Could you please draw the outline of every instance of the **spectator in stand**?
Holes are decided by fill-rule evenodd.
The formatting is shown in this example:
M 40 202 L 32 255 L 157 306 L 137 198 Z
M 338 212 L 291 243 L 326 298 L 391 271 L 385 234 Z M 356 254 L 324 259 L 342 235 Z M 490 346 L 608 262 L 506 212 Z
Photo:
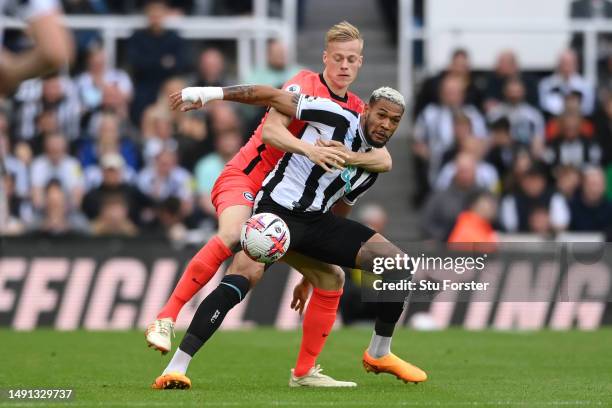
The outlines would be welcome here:
M 575 231 L 597 231 L 606 232 L 608 236 L 612 227 L 612 202 L 605 197 L 606 182 L 604 173 L 602 169 L 598 167 L 590 167 L 583 170 L 581 189 L 580 193 L 570 202 L 571 219 L 570 230 Z
M 453 115 L 461 112 L 470 119 L 473 135 L 480 138 L 486 137 L 485 121 L 474 105 L 465 105 L 464 88 L 460 78 L 453 76 L 446 76 L 441 84 L 440 93 L 440 104 L 429 104 L 418 117 L 415 125 L 413 151 L 417 159 L 416 165 L 417 179 L 428 184 L 418 186 L 418 194 L 426 193 L 433 184 L 438 176 L 444 153 L 452 147 L 454 140 Z
M 502 183 L 501 188 L 502 193 L 508 192 L 509 184 L 508 179 L 512 172 L 512 168 L 515 160 L 522 148 L 514 143 L 510 130 L 510 122 L 505 116 L 489 124 L 489 131 L 491 144 L 488 152 L 485 157 L 485 161 L 493 165 Z
M 16 135 L 18 139 L 24 139 L 32 142 L 37 133 L 36 124 L 36 119 L 41 112 L 54 112 L 59 130 L 71 140 L 76 140 L 80 136 L 80 121 L 81 107 L 77 90 L 72 80 L 65 76 L 54 76 L 44 80 L 38 79 L 33 79 L 23 82 L 17 90 L 14 98 L 17 108 L 15 113 L 16 123 Z
M 490 123 L 505 117 L 509 119 L 511 127 L 511 133 L 514 143 L 525 146 L 529 149 L 535 157 L 541 156 L 544 145 L 544 119 L 539 110 L 529 104 L 525 100 L 525 87 L 522 81 L 518 77 L 513 77 L 508 79 L 504 86 L 503 93 L 505 99 L 489 111 L 487 118 Z
M 589 116 L 594 113 L 595 95 L 593 86 L 582 76 L 578 72 L 576 52 L 570 50 L 566 50 L 560 55 L 556 72 L 540 81 L 539 86 L 539 98 L 540 106 L 545 113 L 553 116 L 560 115 L 564 109 L 564 97 L 572 92 L 576 92 L 580 94 L 582 99 L 581 107 L 581 111 L 584 115 Z
M 91 190 L 84 196 L 82 204 L 82 209 L 89 219 L 96 219 L 100 213 L 100 206 L 104 197 L 111 194 L 120 194 L 128 207 L 128 213 L 131 220 L 136 224 L 140 224 L 144 221 L 141 215 L 146 219 L 152 218 L 151 212 L 152 206 L 151 200 L 127 181 L 124 175 L 125 164 L 122 156 L 116 153 L 108 153 L 101 157 L 101 181 L 99 185 Z
M 143 118 L 142 134 L 143 144 L 142 152 L 145 166 L 149 165 L 155 161 L 155 158 L 162 149 L 166 146 L 176 149 L 177 143 L 173 137 L 174 133 L 172 118 L 167 111 L 155 108 L 156 109 L 147 109 Z
M 431 104 L 440 104 L 440 99 L 442 83 L 447 77 L 452 76 L 457 77 L 463 90 L 465 103 L 480 108 L 483 101 L 482 91 L 476 86 L 470 66 L 469 56 L 466 50 L 462 49 L 458 49 L 453 52 L 451 60 L 447 68 L 438 74 L 425 80 L 416 98 L 414 109 L 414 118 L 418 117 L 425 108 Z
M 61 182 L 55 179 L 51 179 L 45 186 L 42 193 L 42 204 L 36 216 L 29 227 L 30 231 L 54 236 L 74 233 L 81 234 L 85 234 L 89 232 L 89 225 L 86 218 L 73 206 L 67 192 L 63 187 Z
M 461 156 L 470 156 L 470 160 L 475 161 L 475 183 L 478 188 L 493 192 L 499 190 L 499 177 L 494 166 L 487 162 L 482 160 L 486 147 L 482 141 L 473 137 L 470 137 L 464 141 L 454 161 L 447 163 L 441 170 L 435 185 L 435 190 L 439 191 L 446 190 L 451 184 L 457 172 L 457 163 L 465 159 Z
M 565 166 L 559 166 L 553 173 L 556 188 L 559 193 L 563 195 L 567 202 L 571 202 L 574 198 L 582 181 L 581 172 L 574 166 L 569 165 Z
M 289 64 L 287 60 L 287 52 L 285 44 L 279 39 L 270 39 L 267 44 L 267 63 L 266 67 L 262 67 L 254 70 L 246 79 L 246 83 L 251 84 L 263 84 L 272 86 L 277 88 L 281 88 L 285 82 L 293 77 L 302 67 L 296 64 Z M 266 107 L 257 107 L 245 105 L 238 105 L 246 124 L 245 134 L 252 134 L 259 124 L 266 111 Z
M 421 229 L 423 234 L 427 239 L 431 239 L 442 242 L 446 240 L 454 225 L 457 217 L 466 207 L 467 200 L 474 192 L 478 191 L 475 181 L 476 163 L 470 155 L 461 155 L 456 162 L 457 170 L 452 185 L 445 190 L 432 193 L 426 203 L 423 210 L 421 220 Z
M 610 97 L 612 97 L 612 50 L 610 50 L 608 55 L 605 59 L 601 65 L 600 71 L 598 77 L 598 90 L 597 94 L 600 101 L 604 102 Z
M 468 140 L 474 138 L 472 128 L 472 124 L 469 117 L 460 111 L 457 111 L 452 113 L 453 123 L 453 134 L 454 138 L 452 147 L 450 148 L 443 154 L 441 162 L 441 167 L 454 160 Z
M 177 156 L 175 148 L 171 146 L 164 146 L 156 156 L 154 162 L 143 169 L 137 176 L 137 185 L 141 192 L 147 196 L 153 201 L 158 203 L 170 197 L 175 197 L 180 198 L 182 213 L 185 217 L 192 212 L 193 204 L 193 199 L 192 178 L 190 173 L 185 169 L 179 166 L 177 162 Z
M 164 237 L 173 241 L 181 241 L 186 237 L 187 229 L 183 222 L 185 218 L 180 198 L 169 196 L 158 203 L 156 210 L 156 217 L 151 223 L 146 226 L 146 236 L 159 236 Z
M 208 86 L 213 86 L 222 87 L 227 85 L 227 82 L 225 78 L 225 57 L 219 49 L 211 47 L 201 52 L 199 59 L 197 74 L 193 86 L 203 87 Z
M 119 117 L 114 112 L 105 112 L 101 114 L 97 132 L 94 139 L 89 138 L 82 141 L 78 150 L 78 156 L 82 166 L 86 167 L 98 164 L 100 157 L 106 153 L 112 152 L 116 152 L 120 153 L 128 166 L 134 171 L 139 168 L 140 160 L 138 150 L 134 142 L 126 136 L 122 136 L 121 133 Z
M 168 13 L 165 1 L 161 0 L 151 0 L 147 2 L 145 10 L 148 21 L 148 27 L 137 31 L 128 39 L 128 56 L 132 71 L 132 76 L 135 80 L 135 93 L 131 114 L 134 123 L 139 123 L 141 115 L 145 108 L 156 100 L 161 84 L 168 78 L 182 72 L 186 63 L 183 51 L 185 42 L 173 31 L 165 29 L 163 25 L 164 20 Z
M 527 232 L 540 236 L 543 240 L 553 240 L 556 232 L 557 232 L 552 223 L 550 208 L 543 206 L 535 206 L 529 214 L 528 221 L 528 228 Z
M 498 54 L 494 72 L 489 75 L 487 79 L 487 83 L 484 107 L 487 113 L 498 104 L 503 102 L 505 98 L 504 91 L 507 82 L 511 79 L 519 79 L 522 83 L 524 87 L 524 98 L 528 104 L 538 106 L 537 84 L 532 77 L 521 72 L 516 54 L 511 50 L 505 50 Z
M 15 196 L 21 199 L 29 198 L 30 192 L 29 177 L 28 170 L 25 164 L 12 154 L 9 138 L 2 128 L 6 125 L 6 116 L 0 113 L 0 158 L 2 158 L 3 162 L 0 166 L 4 171 L 0 171 L 0 173 L 8 173 L 12 178 L 11 182 Z
M 44 143 L 44 153 L 33 160 L 31 167 L 31 196 L 33 204 L 36 209 L 42 209 L 45 203 L 45 190 L 50 181 L 53 180 L 62 187 L 67 195 L 66 200 L 66 205 L 75 208 L 79 208 L 84 191 L 84 182 L 80 164 L 77 159 L 68 155 L 66 138 L 60 133 L 53 133 L 46 136 Z
M 602 149 L 602 162 L 606 165 L 612 164 L 612 93 L 610 93 L 602 100 L 602 108 L 595 117 L 595 139 Z
M 505 230 L 509 232 L 528 232 L 533 229 L 530 225 L 533 213 L 542 209 L 546 210 L 553 229 L 558 232 L 566 229 L 569 224 L 570 218 L 569 208 L 566 201 L 562 195 L 547 187 L 547 179 L 545 169 L 540 164 L 534 164 L 520 179 L 517 191 L 504 197 L 500 207 L 500 221 Z M 537 214 L 535 220 L 537 225 L 541 225 L 541 214 Z
M 279 39 L 270 39 L 267 44 L 267 66 L 254 70 L 247 78 L 246 82 L 252 84 L 260 84 L 269 85 L 280 89 L 284 83 L 295 75 L 302 68 L 298 65 L 289 65 L 287 59 L 287 52 L 285 44 Z
M 210 128 L 214 138 L 218 134 L 222 134 L 227 132 L 236 131 L 243 135 L 242 129 L 243 125 L 241 119 L 238 115 L 232 104 L 225 102 L 215 102 L 209 109 L 211 127 Z
M 122 115 L 126 119 L 128 105 L 132 98 L 133 94 L 133 87 L 131 79 L 125 71 L 118 69 L 112 69 L 107 67 L 104 49 L 98 47 L 94 47 L 89 51 L 87 59 L 87 70 L 76 79 L 76 84 L 83 108 L 83 122 L 86 123 L 84 127 L 89 130 L 87 124 L 89 121 L 96 122 L 91 118 L 99 111 L 105 109 L 112 110 Z
M 584 136 L 580 132 L 580 127 L 582 118 L 580 114 L 570 113 L 569 112 L 562 115 L 560 119 L 561 131 L 560 136 L 549 142 L 543 156 L 545 162 L 554 169 L 558 165 L 572 165 L 580 168 L 586 165 L 599 165 L 601 161 L 602 151 L 597 142 Z
M 170 145 L 177 146 L 177 142 L 174 138 L 176 129 L 180 121 L 183 120 L 184 114 L 179 112 L 174 112 L 169 109 L 168 100 L 168 95 L 179 91 L 186 86 L 185 81 L 177 77 L 174 77 L 167 80 L 162 86 L 155 103 L 148 106 L 143 115 L 141 123 L 141 136 L 144 141 L 143 153 L 145 164 L 149 164 L 164 145 Z M 192 113 L 195 115 L 202 114 L 202 111 Z
M 215 217 L 216 213 L 211 200 L 211 192 L 215 183 L 217 178 L 223 169 L 226 163 L 239 151 L 243 141 L 242 136 L 237 130 L 230 130 L 230 131 L 222 133 L 216 135 L 215 142 L 215 152 L 209 154 L 202 158 L 197 164 L 195 168 L 195 174 L 197 190 L 199 197 L 199 204 L 202 210 L 210 216 Z
M 480 192 L 468 199 L 468 209 L 460 213 L 453 229 L 448 239 L 448 243 L 493 243 L 499 241 L 492 224 L 495 220 L 497 216 L 497 201 L 495 196 L 488 192 Z
M 5 173 L 0 172 L 0 182 L 4 183 L 0 191 L 4 194 L 0 199 L 0 236 L 6 236 L 19 235 L 24 233 L 26 228 L 24 221 L 31 218 L 31 208 L 26 201 L 15 193 L 15 175 L 9 172 Z
M 581 116 L 580 127 L 580 133 L 585 137 L 590 138 L 594 135 L 595 129 L 592 121 L 584 116 L 581 111 L 582 95 L 578 92 L 570 92 L 564 99 L 564 109 L 563 113 L 569 113 Z M 546 125 L 546 140 L 550 141 L 558 137 L 561 132 L 560 117 L 551 117 Z
M 528 151 L 524 150 L 518 150 L 515 155 L 510 173 L 508 173 L 504 179 L 504 185 L 503 192 L 506 194 L 511 194 L 520 190 L 520 182 L 524 176 L 534 165 L 536 163 Z
M 191 172 L 194 172 L 195 167 L 200 159 L 214 151 L 214 145 L 207 124 L 205 115 L 201 111 L 186 112 L 178 118 L 175 139 L 178 145 L 179 163 Z
M 124 197 L 121 193 L 112 193 L 105 195 L 102 199 L 99 216 L 92 222 L 91 229 L 92 234 L 100 236 L 107 235 L 135 236 L 138 232 L 136 225 L 132 222 L 128 216 L 129 210 L 128 205 Z

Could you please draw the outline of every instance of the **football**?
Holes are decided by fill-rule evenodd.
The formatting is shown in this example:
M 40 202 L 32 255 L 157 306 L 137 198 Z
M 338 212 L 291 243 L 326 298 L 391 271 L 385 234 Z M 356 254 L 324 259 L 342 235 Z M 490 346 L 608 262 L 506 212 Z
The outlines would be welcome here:
M 274 263 L 284 255 L 289 248 L 290 240 L 289 230 L 285 222 L 279 217 L 270 213 L 262 213 L 255 215 L 244 223 L 241 231 L 240 240 L 242 248 L 247 255 L 252 259 L 258 262 L 265 263 Z

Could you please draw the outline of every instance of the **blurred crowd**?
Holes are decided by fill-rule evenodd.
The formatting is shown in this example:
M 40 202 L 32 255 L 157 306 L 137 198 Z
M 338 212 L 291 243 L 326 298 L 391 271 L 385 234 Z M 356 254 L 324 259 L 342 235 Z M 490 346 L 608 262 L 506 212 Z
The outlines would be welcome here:
M 76 32 L 80 61 L 69 73 L 24 82 L 12 97 L 0 100 L 0 151 L 4 157 L 1 185 L 9 200 L 0 204 L 4 233 L 15 234 L 160 235 L 183 241 L 192 230 L 211 234 L 217 226 L 210 195 L 216 177 L 255 129 L 265 111 L 216 101 L 202 110 L 180 115 L 169 110 L 167 96 L 187 86 L 222 86 L 236 83 L 234 61 L 224 47 L 213 43 L 197 48 L 163 25 L 165 18 L 179 14 L 226 15 L 252 13 L 252 2 L 222 0 L 162 1 L 64 0 L 65 12 L 81 14 L 146 13 L 148 27 L 135 31 L 123 46 L 118 68 L 111 68 L 96 32 Z M 497 239 L 495 231 L 536 234 L 548 238 L 562 231 L 596 231 L 612 238 L 612 41 L 605 35 L 599 41 L 600 72 L 597 85 L 589 83 L 580 72 L 582 39 L 574 36 L 570 47 L 560 54 L 553 73 L 539 74 L 522 71 L 519 58 L 512 50 L 502 50 L 490 72 L 473 72 L 467 51 L 455 50 L 445 70 L 421 82 L 413 109 L 412 150 L 415 169 L 414 204 L 420 213 L 422 238 L 456 241 L 489 241 Z M 253 72 L 245 82 L 280 86 L 301 68 L 287 63 L 285 44 L 278 39 L 267 43 L 267 66 Z M 592 0 L 578 0 L 571 10 L 578 17 L 592 17 L 593 10 L 577 7 Z M 364 213 L 368 216 L 387 217 L 379 206 Z M 602 17 L 612 17 L 612 6 L 603 1 Z M 22 40 L 8 35 L 6 46 L 19 47 Z M 380 1 L 386 8 L 395 1 Z
M 212 103 L 202 110 L 180 114 L 169 109 L 168 95 L 187 86 L 221 86 L 234 84 L 236 80 L 227 76 L 229 62 L 225 49 L 211 45 L 187 54 L 185 41 L 176 33 L 164 28 L 163 20 L 175 12 L 164 1 L 148 1 L 144 9 L 149 24 L 145 29 L 135 31 L 126 44 L 125 69 L 111 68 L 100 45 L 94 41 L 84 50 L 82 67 L 60 75 L 23 82 L 11 98 L 0 99 L 0 150 L 5 160 L 1 186 L 9 199 L 0 206 L 5 233 L 57 235 L 72 234 L 133 236 L 141 234 L 184 240 L 192 230 L 200 234 L 194 241 L 202 242 L 202 234 L 211 233 L 216 229 L 216 218 L 210 195 L 215 180 L 227 161 L 238 151 L 261 119 L 264 111 L 222 102 Z M 270 40 L 267 45 L 268 66 L 253 71 L 247 81 L 279 87 L 301 68 L 287 64 L 285 44 L 278 40 Z M 129 2 L 84 2 L 72 1 L 67 6 L 103 4 L 126 8 Z M 231 2 L 214 2 L 228 6 Z
M 600 232 L 609 238 L 612 231 L 612 88 L 612 52 L 605 56 L 598 85 L 589 83 L 579 71 L 579 57 L 575 49 L 568 48 L 559 55 L 554 72 L 539 78 L 521 70 L 519 58 L 511 49 L 500 52 L 492 72 L 478 75 L 471 71 L 468 53 L 460 48 L 454 52 L 445 70 L 423 81 L 414 106 L 413 152 L 417 183 L 414 202 L 422 210 L 421 227 L 424 238 L 437 240 L 485 242 L 497 240 L 495 230 L 510 233 L 532 233 L 548 239 L 561 232 Z

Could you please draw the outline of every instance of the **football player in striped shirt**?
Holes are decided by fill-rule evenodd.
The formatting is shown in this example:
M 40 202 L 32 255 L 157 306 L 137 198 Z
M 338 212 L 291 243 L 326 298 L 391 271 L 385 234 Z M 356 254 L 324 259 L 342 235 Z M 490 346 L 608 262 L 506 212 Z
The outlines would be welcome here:
M 404 256 L 403 252 L 379 234 L 362 224 L 334 214 L 330 210 L 335 203 L 341 199 L 350 206 L 373 185 L 377 175 L 362 169 L 348 167 L 328 172 L 305 156 L 287 152 L 264 181 L 255 203 L 255 213 L 272 213 L 281 217 L 288 225 L 291 236 L 290 250 L 325 263 L 366 270 L 370 268 L 375 258 Z M 398 127 L 405 108 L 404 100 L 400 93 L 385 86 L 374 91 L 362 114 L 343 108 L 327 99 L 295 94 L 265 86 L 248 85 L 222 88 L 185 88 L 182 93 L 171 96 L 175 108 L 187 101 L 182 110 L 197 108 L 212 100 L 221 99 L 257 105 L 271 106 L 284 114 L 306 122 L 305 128 L 300 135 L 300 140 L 314 145 L 319 138 L 338 143 L 340 148 L 355 152 L 363 152 L 383 147 Z M 191 384 L 185 374 L 191 359 L 214 332 L 227 312 L 245 296 L 249 287 L 247 282 L 242 285 L 237 281 L 225 283 L 233 290 L 216 289 L 201 303 L 183 340 L 165 371 L 155 381 L 153 388 L 188 388 Z M 350 386 L 348 382 L 339 382 L 321 374 L 315 363 L 335 320 L 341 290 L 322 290 L 316 287 L 314 293 L 319 293 L 320 299 L 313 298 L 308 307 L 312 312 L 312 319 L 305 318 L 304 329 L 317 334 L 302 343 L 297 363 L 290 376 L 289 386 Z M 363 364 L 367 371 L 389 373 L 407 382 L 422 382 L 428 378 L 425 372 L 391 353 L 390 346 L 393 332 L 403 310 L 404 303 L 379 301 L 373 338 L 363 357 Z M 250 269 L 263 269 L 263 265 L 251 260 L 241 251 L 234 260 L 238 270 L 230 271 L 226 277 L 243 277 L 244 271 Z
M 326 170 L 348 164 L 375 172 L 389 171 L 391 164 L 391 157 L 386 149 L 376 149 L 367 153 L 350 153 L 325 146 L 319 146 L 305 143 L 297 137 L 305 128 L 305 122 L 288 117 L 272 109 L 266 115 L 249 141 L 227 165 L 215 184 L 211 197 L 219 219 L 219 229 L 217 235 L 207 242 L 192 258 L 170 297 L 146 332 L 146 342 L 163 353 L 170 351 L 173 327 L 180 310 L 214 275 L 224 261 L 233 255 L 232 249 L 238 244 L 241 226 L 250 217 L 255 197 L 264 179 L 277 163 L 285 151 L 306 156 Z M 364 103 L 347 89 L 355 79 L 362 62 L 363 41 L 357 28 L 345 21 L 334 26 L 327 32 L 323 57 L 325 68 L 321 74 L 306 70 L 301 71 L 284 85 L 283 89 L 295 93 L 302 93 L 329 98 L 335 103 L 358 113 L 362 111 Z M 307 269 L 321 268 L 325 270 L 332 268 L 340 280 L 344 273 L 338 268 L 323 264 L 305 261 L 293 267 L 303 272 Z M 255 286 L 262 273 L 254 273 L 246 277 L 250 286 Z

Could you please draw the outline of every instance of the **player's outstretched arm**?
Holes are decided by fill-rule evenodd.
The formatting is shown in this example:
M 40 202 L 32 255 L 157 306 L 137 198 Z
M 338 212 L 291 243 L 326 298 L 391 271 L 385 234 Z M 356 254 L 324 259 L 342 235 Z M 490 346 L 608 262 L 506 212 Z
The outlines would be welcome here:
M 72 37 L 61 22 L 61 13 L 54 11 L 35 18 L 29 22 L 29 31 L 35 45 L 31 50 L 16 54 L 3 50 L 0 59 L 0 94 L 9 94 L 23 81 L 30 78 L 41 76 L 58 71 L 63 68 L 69 66 L 74 56 L 74 49 Z
M 353 152 L 346 148 L 345 145 L 339 142 L 330 140 L 320 140 L 316 144 L 320 146 L 336 148 L 339 151 L 343 151 L 348 155 L 346 159 L 346 165 L 350 165 L 361 168 L 372 173 L 381 173 L 390 171 L 392 167 L 392 159 L 390 154 L 386 147 L 378 148 L 374 148 L 367 152 Z
M 239 86 L 221 87 L 191 87 L 185 88 L 180 92 L 170 95 L 171 108 L 174 110 L 179 109 L 184 112 L 200 108 L 207 103 L 214 100 L 224 100 L 237 102 L 252 105 L 269 106 L 286 115 L 291 117 L 295 116 L 296 112 L 299 95 L 268 86 L 262 85 L 237 85 Z

